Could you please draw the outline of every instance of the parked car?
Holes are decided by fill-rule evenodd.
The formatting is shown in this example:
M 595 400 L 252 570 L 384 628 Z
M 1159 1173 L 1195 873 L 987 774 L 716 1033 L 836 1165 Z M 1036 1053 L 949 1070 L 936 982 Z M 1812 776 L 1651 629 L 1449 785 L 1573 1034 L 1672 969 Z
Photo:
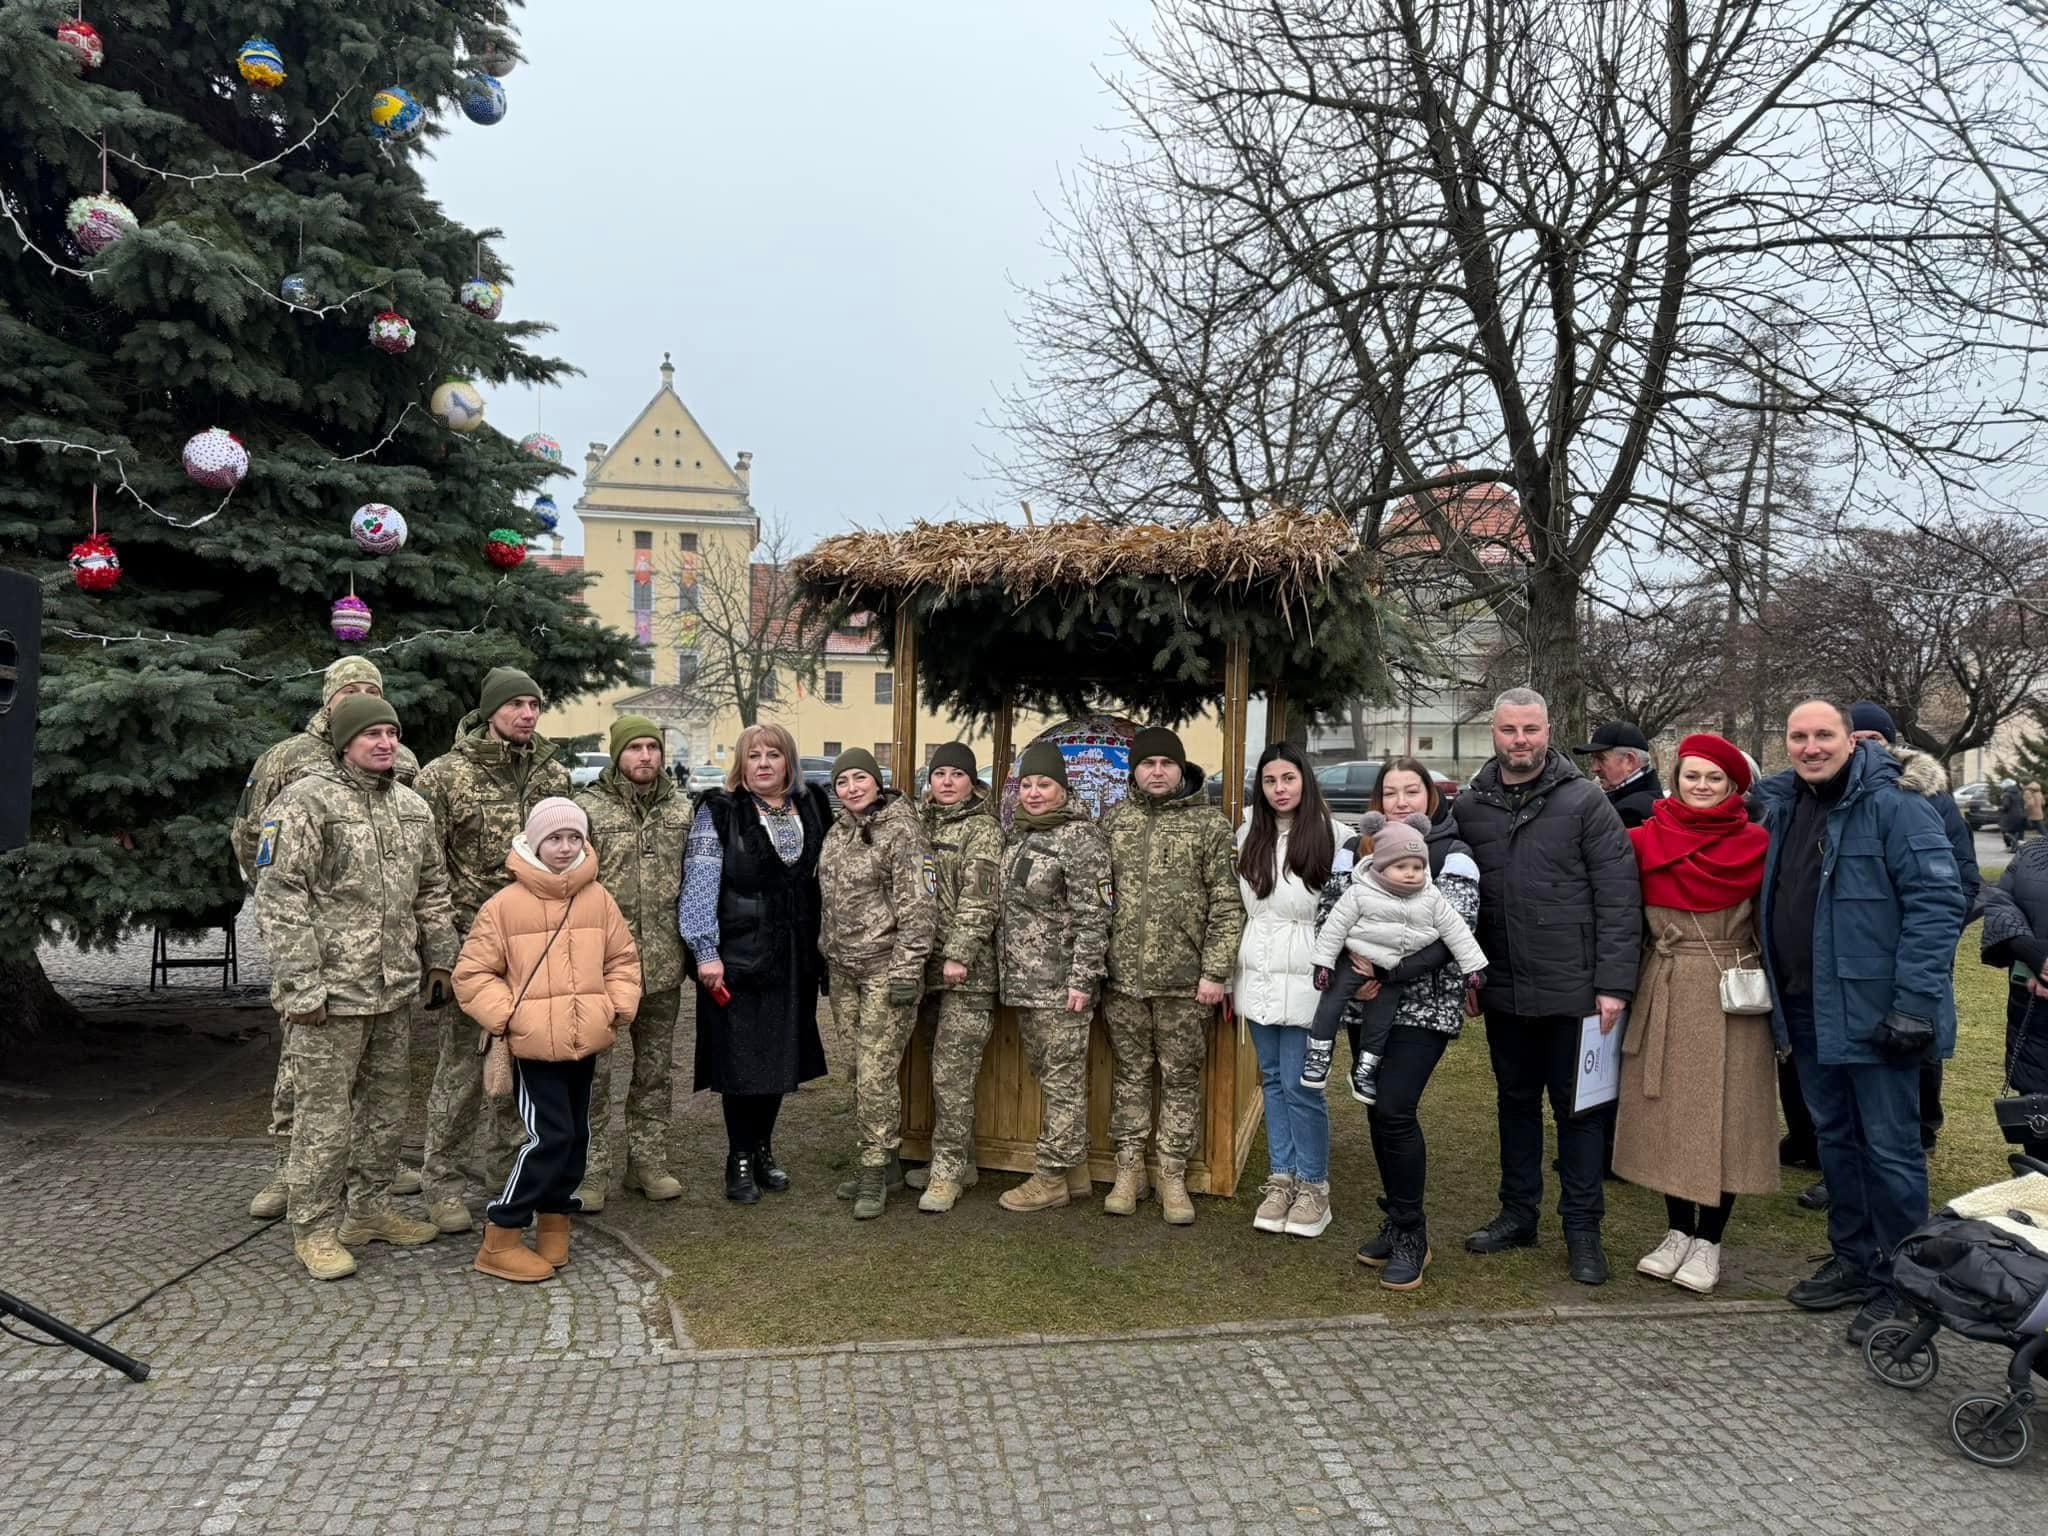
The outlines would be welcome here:
M 1369 760 L 1351 760 L 1327 765 L 1316 770 L 1317 783 L 1333 813 L 1351 819 L 1361 816 L 1369 806 L 1384 760 Z M 1432 771 L 1432 778 L 1441 798 L 1448 801 L 1455 798 L 1461 786 L 1457 780 L 1440 772 Z
M 818 756 L 802 756 L 799 761 L 800 780 L 806 785 L 818 787 L 830 793 L 832 758 Z
M 1961 786 L 1954 793 L 1956 804 L 1968 828 L 1973 831 L 1996 829 L 2000 806 L 2005 788 L 2015 781 L 2005 780 L 1994 786 L 1982 780 Z
M 608 754 L 603 752 L 581 752 L 576 755 L 570 771 L 571 788 L 584 788 L 595 782 L 605 768 L 610 766 L 611 760 Z
M 690 770 L 685 786 L 689 794 L 696 795 L 712 789 L 723 788 L 726 778 L 726 770 L 715 763 L 705 762 L 697 765 Z

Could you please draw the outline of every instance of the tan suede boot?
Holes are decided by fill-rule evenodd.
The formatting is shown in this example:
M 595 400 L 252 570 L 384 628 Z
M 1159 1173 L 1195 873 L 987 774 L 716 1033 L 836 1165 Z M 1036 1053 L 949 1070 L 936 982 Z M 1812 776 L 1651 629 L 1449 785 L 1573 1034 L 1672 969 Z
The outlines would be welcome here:
M 921 1190 L 928 1187 L 930 1170 L 928 1166 L 909 1170 L 905 1173 L 904 1182 L 908 1187 Z M 978 1182 L 978 1168 L 969 1163 L 962 1171 L 956 1181 L 961 1192 L 974 1187 Z
M 357 1267 L 353 1256 L 339 1243 L 334 1229 L 322 1228 L 294 1241 L 294 1251 L 310 1275 L 317 1280 L 332 1281 L 354 1275 Z
M 1085 1158 L 1081 1163 L 1066 1170 L 1066 1182 L 1070 1200 L 1085 1200 L 1092 1195 L 1092 1182 L 1088 1164 Z
M 535 1252 L 557 1270 L 570 1262 L 570 1223 L 567 1215 L 558 1213 L 541 1213 L 536 1215 L 536 1233 Z
M 659 1169 L 643 1169 L 629 1162 L 622 1187 L 629 1192 L 637 1191 L 650 1201 L 659 1202 L 679 1198 L 682 1192 L 682 1186 L 679 1180 L 667 1171 Z
M 1128 1145 L 1117 1148 L 1117 1171 L 1113 1188 L 1105 1198 L 1103 1206 L 1104 1213 L 1113 1216 L 1133 1215 L 1146 1193 L 1146 1177 L 1142 1145 Z
M 1174 1225 L 1189 1225 L 1195 1221 L 1195 1211 L 1185 1186 L 1185 1160 L 1162 1157 L 1160 1161 L 1160 1181 L 1158 1190 L 1165 1222 Z
M 401 1196 L 415 1195 L 421 1193 L 423 1185 L 420 1171 L 407 1165 L 401 1164 L 392 1184 L 392 1193 Z
M 376 1241 L 404 1247 L 418 1246 L 435 1240 L 442 1233 L 435 1223 L 407 1216 L 389 1207 L 380 1207 L 367 1210 L 349 1212 L 337 1233 L 338 1240 L 346 1247 L 354 1247 Z
M 265 1186 L 249 1201 L 248 1214 L 252 1219 L 265 1220 L 275 1219 L 285 1214 L 288 1200 L 284 1166 L 280 1164 L 274 1170 Z
M 457 1197 L 432 1202 L 429 1209 L 429 1217 L 442 1233 L 457 1234 L 472 1230 L 472 1217 L 464 1202 Z
M 927 1179 L 918 1203 L 918 1210 L 928 1213 L 942 1213 L 950 1211 L 956 1203 L 961 1193 L 961 1185 L 951 1177 L 943 1174 L 936 1178 Z
M 476 1271 L 505 1280 L 522 1283 L 544 1281 L 554 1277 L 554 1266 L 523 1244 L 523 1230 L 486 1223 L 484 1240 L 474 1264 Z
M 1022 1184 L 1004 1193 L 998 1201 L 1003 1208 L 1015 1212 L 1031 1212 L 1067 1206 L 1071 1201 L 1064 1171 L 1040 1169 Z

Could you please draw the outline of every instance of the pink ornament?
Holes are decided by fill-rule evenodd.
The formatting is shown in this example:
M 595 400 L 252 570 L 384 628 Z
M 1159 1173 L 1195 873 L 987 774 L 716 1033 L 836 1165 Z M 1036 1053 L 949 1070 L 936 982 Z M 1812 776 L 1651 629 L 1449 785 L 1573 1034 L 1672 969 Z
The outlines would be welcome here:
M 404 354 L 415 345 L 416 335 L 414 328 L 404 316 L 393 310 L 387 310 L 377 314 L 370 323 L 369 338 L 374 347 L 391 354 Z
M 103 193 L 83 196 L 72 201 L 66 213 L 67 228 L 76 244 L 88 255 L 97 255 L 136 229 L 139 223 L 133 212 L 119 198 Z
M 87 592 L 105 592 L 118 582 L 121 569 L 119 557 L 114 545 L 102 534 L 95 532 L 86 539 L 74 545 L 70 553 L 69 562 L 74 583 Z
M 238 438 L 221 428 L 214 427 L 193 436 L 183 447 L 184 472 L 195 482 L 210 489 L 226 492 L 234 490 L 242 481 L 250 466 L 250 456 Z
M 88 71 L 96 68 L 104 61 L 104 42 L 93 25 L 81 19 L 68 19 L 59 23 L 56 29 L 56 39 L 72 53 L 82 70 Z
M 365 601 L 351 594 L 334 600 L 331 608 L 330 627 L 336 640 L 343 643 L 351 643 L 362 640 L 370 633 L 372 619 L 371 611 Z

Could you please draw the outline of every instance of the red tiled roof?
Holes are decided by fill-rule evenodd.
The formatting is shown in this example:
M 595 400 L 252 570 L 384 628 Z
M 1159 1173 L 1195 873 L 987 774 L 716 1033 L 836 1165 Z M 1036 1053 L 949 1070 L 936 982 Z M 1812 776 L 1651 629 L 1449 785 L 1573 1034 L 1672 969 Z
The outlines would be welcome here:
M 577 555 L 532 555 L 531 559 L 539 566 L 560 575 L 571 576 L 582 575 L 584 568 L 584 557 Z M 574 599 L 580 604 L 584 601 L 583 594 L 579 592 Z
M 786 602 L 784 583 L 794 581 L 785 567 L 755 562 L 751 565 L 750 626 L 758 633 L 763 633 L 773 611 Z M 848 630 L 834 630 L 825 637 L 824 651 L 832 655 L 868 655 L 877 653 L 880 648 L 875 635 L 867 628 L 853 633 L 851 627 L 865 620 L 865 614 L 848 618 Z M 780 642 L 794 647 L 799 641 L 798 621 L 794 615 L 785 613 L 780 624 Z
M 1440 511 L 1476 548 L 1483 562 L 1492 564 L 1527 555 L 1528 544 L 1515 493 L 1497 482 L 1445 488 L 1427 494 L 1433 497 Z M 1383 543 L 1398 550 L 1403 546 L 1433 549 L 1438 541 L 1425 524 L 1419 498 L 1411 497 L 1398 504 L 1389 514 L 1383 534 Z

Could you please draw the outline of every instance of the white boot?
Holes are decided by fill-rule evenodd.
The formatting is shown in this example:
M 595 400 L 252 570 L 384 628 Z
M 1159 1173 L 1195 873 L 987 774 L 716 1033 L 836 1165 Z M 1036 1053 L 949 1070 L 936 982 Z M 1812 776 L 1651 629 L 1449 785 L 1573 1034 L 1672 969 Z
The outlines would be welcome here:
M 1660 1245 L 1637 1263 L 1636 1268 L 1638 1273 L 1660 1280 L 1671 1280 L 1685 1262 L 1694 1243 L 1694 1239 L 1673 1229 L 1668 1231 Z
M 1684 1262 L 1672 1277 L 1676 1285 L 1702 1295 L 1710 1294 L 1716 1287 L 1719 1275 L 1721 1250 L 1719 1244 L 1695 1239 Z

